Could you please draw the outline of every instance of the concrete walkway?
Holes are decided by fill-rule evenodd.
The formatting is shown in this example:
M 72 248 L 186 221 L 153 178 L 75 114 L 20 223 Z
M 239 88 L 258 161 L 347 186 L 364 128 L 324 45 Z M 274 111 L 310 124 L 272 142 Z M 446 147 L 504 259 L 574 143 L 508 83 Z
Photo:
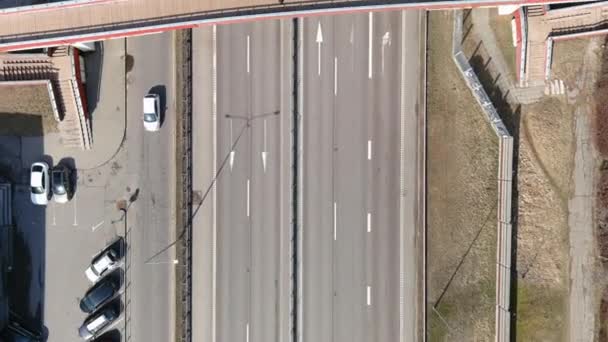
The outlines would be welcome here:
M 87 90 L 89 102 L 93 101 L 97 103 L 93 104 L 94 108 L 90 114 L 93 140 L 92 149 L 87 151 L 79 149 L 66 149 L 61 142 L 61 137 L 59 133 L 49 133 L 44 136 L 45 153 L 49 155 L 56 161 L 66 158 L 73 158 L 78 161 L 78 165 L 74 165 L 80 170 L 93 170 L 111 162 L 123 142 L 125 135 L 126 122 L 124 40 L 107 40 L 94 55 L 88 55 L 86 61 L 91 64 L 87 69 Z M 95 101 L 95 97 L 99 98 Z
M 517 88 L 514 77 L 510 71 L 502 51 L 499 46 L 493 29 L 490 24 L 491 9 L 487 8 L 479 8 L 473 10 L 471 14 L 471 18 L 475 35 L 483 42 L 484 47 L 492 58 L 492 60 L 488 67 L 496 79 L 496 75 L 500 75 L 497 80 L 497 85 L 504 95 L 508 93 L 511 97 L 508 102 L 514 101 L 523 104 L 528 104 L 536 102 L 544 95 L 544 85 L 524 88 Z
M 594 236 L 595 188 L 595 174 L 597 157 L 591 137 L 590 116 L 592 110 L 588 104 L 583 101 L 575 110 L 576 125 L 575 130 L 576 147 L 574 160 L 573 181 L 574 192 L 568 204 L 569 211 L 570 277 L 569 318 L 569 340 L 572 342 L 595 341 L 595 330 L 596 326 L 595 317 L 598 306 L 595 286 L 596 282 L 594 278 L 597 273 L 597 260 L 595 256 L 596 246 Z M 592 40 L 586 52 L 580 77 L 584 82 L 583 86 L 595 85 L 595 73 L 598 63 L 596 52 L 599 48 L 596 40 Z

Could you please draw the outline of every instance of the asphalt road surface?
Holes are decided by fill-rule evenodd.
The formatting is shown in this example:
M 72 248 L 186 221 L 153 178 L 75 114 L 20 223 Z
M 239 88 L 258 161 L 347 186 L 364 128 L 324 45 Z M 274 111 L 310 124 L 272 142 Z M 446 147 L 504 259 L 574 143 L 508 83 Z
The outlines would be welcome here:
M 300 199 L 302 203 L 301 232 L 302 247 L 301 304 L 299 308 L 301 317 L 300 341 L 417 341 L 418 298 L 416 273 L 418 256 L 415 241 L 417 225 L 416 204 L 416 149 L 418 138 L 416 121 L 419 77 L 419 12 L 412 11 L 305 18 L 302 25 L 303 85 L 300 93 L 302 98 L 302 141 L 302 166 Z
M 291 229 L 289 222 L 289 198 L 285 189 L 289 189 L 291 111 L 289 107 L 291 83 L 283 84 L 284 74 L 291 56 L 281 51 L 290 46 L 289 34 L 282 35 L 281 21 L 269 21 L 255 23 L 216 27 L 216 63 L 217 87 L 215 91 L 216 101 L 215 169 L 218 174 L 215 192 L 216 214 L 215 226 L 217 255 L 215 288 L 216 292 L 215 333 L 216 341 L 240 341 L 263 342 L 284 340 L 279 336 L 288 336 L 288 294 L 289 236 Z
M 193 337 L 193 341 L 289 341 L 292 314 L 297 312 L 299 341 L 417 341 L 420 336 L 418 269 L 420 262 L 418 205 L 420 129 L 419 101 L 420 89 L 420 13 L 387 12 L 372 14 L 301 18 L 298 108 L 300 114 L 298 220 L 301 226 L 298 270 L 291 268 L 292 199 L 291 184 L 294 158 L 291 154 L 293 133 L 293 29 L 292 20 L 196 28 L 193 37 L 193 122 L 194 192 L 202 202 L 193 227 Z M 298 272 L 298 308 L 291 306 L 291 272 Z
M 127 39 L 127 54 L 133 59 L 126 64 L 132 64 L 132 68 L 127 74 L 127 106 L 128 114 L 127 131 L 129 179 L 132 195 L 138 191 L 128 211 L 128 235 L 129 253 L 127 257 L 127 277 L 126 310 L 127 329 L 124 341 L 136 341 L 165 342 L 174 340 L 175 268 L 175 253 L 173 247 L 157 255 L 175 239 L 175 119 L 173 34 L 169 32 Z M 146 132 L 143 128 L 142 99 L 149 91 L 161 95 L 161 110 L 166 107 L 160 131 L 156 132 Z

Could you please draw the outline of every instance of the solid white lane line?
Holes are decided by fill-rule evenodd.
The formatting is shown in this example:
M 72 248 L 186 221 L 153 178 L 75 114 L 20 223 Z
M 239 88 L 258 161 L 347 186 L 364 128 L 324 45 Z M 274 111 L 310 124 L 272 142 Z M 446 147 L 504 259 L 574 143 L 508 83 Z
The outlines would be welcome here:
M 251 216 L 250 215 L 250 181 L 251 180 L 247 179 L 247 217 Z
M 334 95 L 337 95 L 338 75 L 338 60 L 336 56 L 334 59 Z
M 368 150 L 367 154 L 368 160 L 371 160 L 372 158 L 372 140 L 368 140 Z
M 337 204 L 338 203 L 334 202 L 334 207 L 333 224 L 333 229 L 334 241 L 337 240 Z
M 367 232 L 371 232 L 371 213 L 367 213 Z
M 368 78 L 371 79 L 372 77 L 373 54 L 372 52 L 373 44 L 373 12 L 369 12 L 368 23 L 368 34 L 369 32 L 368 41 L 369 46 L 368 49 Z
M 75 197 L 72 202 L 73 202 L 73 226 L 78 226 L 77 219 L 77 201 Z
M 217 191 L 216 182 L 213 182 L 212 189 L 212 205 L 213 209 L 212 222 L 212 286 L 211 331 L 211 342 L 216 342 L 216 324 L 217 278 Z M 212 101 L 212 132 L 213 144 L 212 148 L 213 152 L 212 173 L 215 177 L 217 173 L 217 26 L 213 24 L 212 31 L 212 48 L 213 52 L 212 61 L 212 92 L 213 96 Z
M 52 225 L 55 226 L 56 224 L 56 207 L 54 203 L 50 203 L 52 204 L 50 205 L 52 209 Z
M 371 306 L 371 286 L 367 286 L 367 306 Z
M 250 37 L 248 34 L 247 39 L 247 73 L 250 73 Z
M 249 342 L 249 323 L 247 323 L 246 326 L 246 342 Z

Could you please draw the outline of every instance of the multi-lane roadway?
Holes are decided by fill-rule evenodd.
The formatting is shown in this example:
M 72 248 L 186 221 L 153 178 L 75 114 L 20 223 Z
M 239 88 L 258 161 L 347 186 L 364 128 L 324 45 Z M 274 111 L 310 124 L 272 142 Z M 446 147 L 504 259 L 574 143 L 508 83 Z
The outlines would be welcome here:
M 418 255 L 415 237 L 417 225 L 413 198 L 416 194 L 416 175 L 418 164 L 416 159 L 419 73 L 419 12 L 390 12 L 303 19 L 300 39 L 302 43 L 301 138 L 302 157 L 300 182 L 302 260 L 301 285 L 302 300 L 299 308 L 302 319 L 299 341 L 413 341 L 418 339 L 416 316 L 418 294 L 415 285 Z M 402 201 L 407 201 L 405 212 L 401 212 Z M 402 97 L 403 86 L 407 94 Z
M 421 109 L 420 46 L 421 13 L 413 11 L 331 16 L 208 27 L 193 30 L 193 62 L 194 190 L 203 199 L 193 227 L 193 306 L 193 341 L 289 341 L 297 330 L 297 341 L 417 341 L 420 337 L 420 291 L 418 266 L 421 262 L 419 190 L 423 124 Z
M 175 317 L 175 277 L 175 252 L 173 248 L 165 249 L 175 240 L 175 120 L 173 32 L 132 38 L 126 41 L 127 55 L 127 105 L 128 183 L 130 188 L 125 190 L 134 202 L 129 206 L 127 218 L 128 232 L 127 236 L 128 252 L 126 262 L 126 285 L 125 306 L 126 330 L 123 337 L 124 341 L 170 341 L 174 339 Z M 162 126 L 159 132 L 147 132 L 143 130 L 142 113 L 142 99 L 149 92 L 161 95 Z

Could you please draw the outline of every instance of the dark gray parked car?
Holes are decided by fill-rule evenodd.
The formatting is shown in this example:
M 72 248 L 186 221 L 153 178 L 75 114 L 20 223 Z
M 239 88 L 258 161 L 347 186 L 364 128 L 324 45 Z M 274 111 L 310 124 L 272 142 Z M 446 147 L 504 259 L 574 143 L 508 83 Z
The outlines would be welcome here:
M 115 277 L 109 276 L 104 278 L 99 282 L 89 289 L 85 295 L 80 302 L 80 308 L 83 312 L 90 313 L 94 311 L 99 307 L 109 300 L 114 297 L 120 286 L 119 280 Z

